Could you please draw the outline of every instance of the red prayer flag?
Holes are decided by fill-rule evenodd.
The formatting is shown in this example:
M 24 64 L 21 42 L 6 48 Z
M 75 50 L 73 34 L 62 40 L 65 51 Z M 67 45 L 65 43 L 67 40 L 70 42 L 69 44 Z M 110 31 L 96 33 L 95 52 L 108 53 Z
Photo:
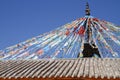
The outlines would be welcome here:
M 37 54 L 41 54 L 45 51 L 42 49 L 41 49 L 37 51 Z
M 67 35 L 67 37 L 70 33 L 70 32 L 67 28 L 67 32 L 66 30 L 65 35 Z
M 83 35 L 85 31 L 84 27 L 82 26 L 81 26 L 78 32 L 79 35 Z

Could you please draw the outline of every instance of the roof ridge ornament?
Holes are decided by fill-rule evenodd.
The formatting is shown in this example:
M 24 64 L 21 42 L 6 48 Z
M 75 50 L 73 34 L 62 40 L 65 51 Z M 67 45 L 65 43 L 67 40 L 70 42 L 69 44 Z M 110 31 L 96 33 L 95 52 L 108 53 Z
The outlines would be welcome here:
M 86 6 L 85 14 L 89 16 L 90 14 L 90 10 L 88 2 L 87 1 Z

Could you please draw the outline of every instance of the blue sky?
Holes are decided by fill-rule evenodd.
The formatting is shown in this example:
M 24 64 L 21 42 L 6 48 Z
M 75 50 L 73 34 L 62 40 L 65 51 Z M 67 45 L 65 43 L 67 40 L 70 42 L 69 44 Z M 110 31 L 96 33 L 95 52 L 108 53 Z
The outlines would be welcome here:
M 5 48 L 26 40 L 36 36 L 43 33 L 50 31 L 65 24 L 74 20 L 81 17 L 84 17 L 85 13 L 84 14 L 85 6 L 86 2 L 89 2 L 91 11 L 91 15 L 95 17 L 109 21 L 118 25 L 120 25 L 120 0 L 0 0 L 0 49 L 4 49 Z

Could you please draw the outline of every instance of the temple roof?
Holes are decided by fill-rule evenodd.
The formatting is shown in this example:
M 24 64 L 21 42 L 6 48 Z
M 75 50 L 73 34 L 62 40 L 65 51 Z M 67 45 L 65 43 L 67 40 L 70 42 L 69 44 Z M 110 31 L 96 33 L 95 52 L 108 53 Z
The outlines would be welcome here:
M 54 79 L 52 80 L 59 79 L 70 78 L 74 79 L 75 78 L 80 79 L 84 78 L 87 79 L 87 78 L 91 80 L 93 77 L 94 79 L 99 78 L 100 80 L 103 79 L 119 79 L 120 77 L 120 59 L 111 59 L 103 58 L 105 59 L 97 58 L 81 58 L 79 59 L 59 59 L 55 60 L 51 59 L 31 60 L 14 60 L 4 61 L 0 61 L 0 79 L 12 79 L 27 80 L 37 78 L 34 80 L 43 79 Z

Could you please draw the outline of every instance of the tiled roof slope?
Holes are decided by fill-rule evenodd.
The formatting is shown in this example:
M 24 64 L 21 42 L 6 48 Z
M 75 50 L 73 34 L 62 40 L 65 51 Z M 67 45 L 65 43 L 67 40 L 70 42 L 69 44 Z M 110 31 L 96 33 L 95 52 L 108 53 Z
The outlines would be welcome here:
M 98 78 L 105 79 L 103 78 L 110 79 L 120 79 L 120 59 L 115 59 L 103 58 L 105 59 L 99 58 L 81 58 L 79 59 L 51 59 L 31 60 L 16 60 L 0 61 L 0 79 L 9 79 L 14 78 L 16 79 L 21 78 L 19 79 L 26 78 L 43 78 L 41 79 L 50 78 L 69 78 L 67 77 L 74 78 L 90 78 L 95 77 L 93 78 Z

